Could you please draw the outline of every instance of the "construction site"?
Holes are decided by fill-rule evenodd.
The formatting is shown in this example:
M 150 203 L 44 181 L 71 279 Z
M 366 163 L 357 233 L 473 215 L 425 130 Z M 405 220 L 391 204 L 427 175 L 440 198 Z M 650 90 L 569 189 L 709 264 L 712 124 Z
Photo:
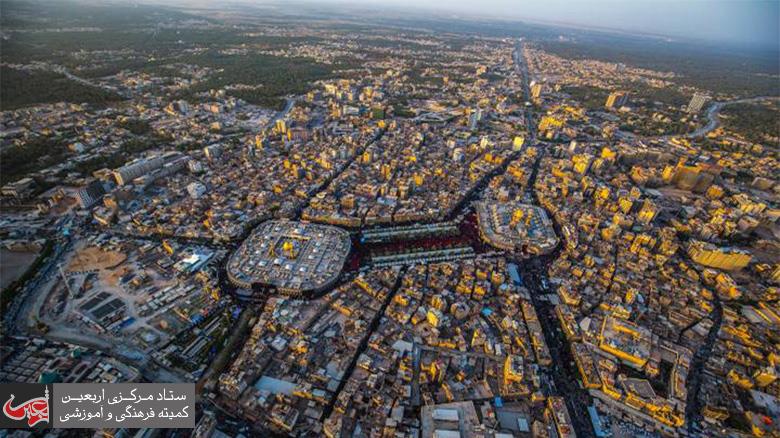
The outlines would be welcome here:
M 89 337 L 95 345 L 127 345 L 135 351 L 154 352 L 161 363 L 173 366 L 189 363 L 195 364 L 206 358 L 212 344 L 219 339 L 213 335 L 224 332 L 227 326 L 220 317 L 219 290 L 205 268 L 217 258 L 226 255 L 205 247 L 153 242 L 128 238 L 99 235 L 78 241 L 55 268 L 45 283 L 46 292 L 34 303 L 28 318 L 39 329 L 65 339 Z M 199 335 L 191 335 L 193 327 L 204 327 Z

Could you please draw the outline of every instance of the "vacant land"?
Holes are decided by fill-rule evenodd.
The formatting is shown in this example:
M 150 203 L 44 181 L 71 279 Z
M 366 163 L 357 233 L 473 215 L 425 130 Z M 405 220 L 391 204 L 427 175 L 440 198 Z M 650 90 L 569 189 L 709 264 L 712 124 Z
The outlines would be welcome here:
M 70 262 L 67 270 L 72 272 L 97 270 L 114 268 L 126 260 L 126 255 L 118 252 L 109 251 L 105 251 L 95 247 L 88 247 L 79 251 Z
M 754 104 L 748 103 L 729 105 L 724 107 L 721 112 L 724 127 L 741 135 L 747 140 L 752 142 L 777 146 L 780 145 L 778 138 L 780 135 L 780 109 L 776 101 L 763 104 Z
M 306 92 L 311 82 L 329 77 L 335 66 L 320 64 L 308 58 L 290 58 L 266 55 L 228 55 L 211 51 L 204 54 L 185 58 L 179 61 L 216 69 L 221 72 L 189 89 L 184 97 L 188 97 L 193 94 L 236 84 L 249 85 L 262 85 L 261 87 L 249 89 L 234 89 L 227 92 L 250 103 L 273 108 L 281 108 L 284 95 L 291 94 L 298 94 Z
M 11 110 L 27 106 L 38 104 L 62 102 L 104 104 L 121 100 L 120 96 L 100 88 L 91 86 L 74 81 L 59 73 L 44 71 L 24 71 L 2 66 L 0 75 L 3 79 L 0 83 L 0 99 L 2 110 Z

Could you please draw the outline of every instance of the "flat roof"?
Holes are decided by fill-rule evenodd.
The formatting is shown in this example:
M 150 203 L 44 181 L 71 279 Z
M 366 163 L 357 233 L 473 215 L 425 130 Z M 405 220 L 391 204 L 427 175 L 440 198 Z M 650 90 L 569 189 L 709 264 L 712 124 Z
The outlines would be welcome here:
M 264 390 L 274 394 L 280 394 L 291 395 L 295 389 L 296 385 L 294 383 L 266 376 L 262 376 L 258 382 L 254 386 L 259 390 Z
M 263 285 L 274 286 L 282 290 L 300 292 L 321 290 L 336 280 L 343 267 L 351 248 L 350 235 L 345 231 L 336 227 L 305 222 L 282 220 L 275 220 L 260 224 L 231 256 L 227 268 L 229 279 L 240 287 L 249 288 L 255 285 Z
M 444 430 L 438 429 L 434 431 L 434 437 L 437 438 L 459 438 L 462 436 L 461 435 L 460 431 L 456 430 Z
M 435 408 L 432 414 L 432 419 L 439 421 L 452 421 L 457 422 L 459 419 L 459 413 L 457 409 Z

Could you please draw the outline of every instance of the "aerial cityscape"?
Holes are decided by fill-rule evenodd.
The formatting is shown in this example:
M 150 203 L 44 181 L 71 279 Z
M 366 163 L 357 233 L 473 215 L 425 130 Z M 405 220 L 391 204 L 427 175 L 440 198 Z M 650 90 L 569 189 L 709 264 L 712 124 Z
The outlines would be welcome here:
M 196 2 L 149 3 L 69 0 L 0 0 L 0 383 L 195 383 L 197 399 L 195 429 L 51 429 L 45 436 L 184 437 L 568 438 L 573 437 L 780 437 L 780 45 L 777 14 L 769 46 L 617 30 L 414 9 L 376 3 Z M 0 437 L 44 436 L 41 432 L 0 430 Z

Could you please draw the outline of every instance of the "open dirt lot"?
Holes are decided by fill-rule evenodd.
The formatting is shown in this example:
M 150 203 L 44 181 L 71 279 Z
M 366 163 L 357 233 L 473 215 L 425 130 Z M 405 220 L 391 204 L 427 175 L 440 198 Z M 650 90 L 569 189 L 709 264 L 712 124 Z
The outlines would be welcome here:
M 121 253 L 112 251 L 105 251 L 96 247 L 89 247 L 79 250 L 73 257 L 67 269 L 70 272 L 98 270 L 114 268 L 126 260 L 127 256 Z

